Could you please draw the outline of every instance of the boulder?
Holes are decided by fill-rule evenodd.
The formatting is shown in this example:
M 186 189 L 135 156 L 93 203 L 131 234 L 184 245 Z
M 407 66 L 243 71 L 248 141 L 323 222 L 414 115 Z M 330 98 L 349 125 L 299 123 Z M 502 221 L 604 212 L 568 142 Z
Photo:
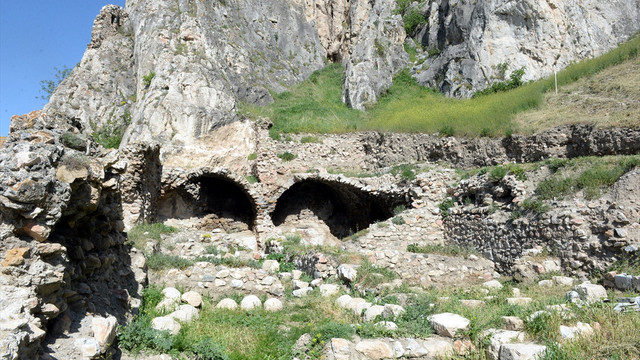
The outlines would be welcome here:
M 176 320 L 171 317 L 167 316 L 162 316 L 164 317 L 159 317 L 152 319 L 151 327 L 156 330 L 161 331 L 167 331 L 173 335 L 177 335 L 181 328 L 181 326 Z
M 106 347 L 110 346 L 113 342 L 115 338 L 117 330 L 117 320 L 114 316 L 110 316 L 106 318 L 100 317 L 93 317 L 91 324 L 91 329 L 93 333 L 93 337 L 97 340 L 101 349 L 106 350 Z
M 337 274 L 340 280 L 344 281 L 345 282 L 350 283 L 354 282 L 357 277 L 357 273 L 356 266 L 349 264 L 341 264 L 337 269 Z
M 391 346 L 387 342 L 380 340 L 363 340 L 356 344 L 355 349 L 370 359 L 376 360 L 390 358 L 394 357 L 394 352 Z
M 197 292 L 193 291 L 189 291 L 184 293 L 181 297 L 182 301 L 187 303 L 188 304 L 197 308 L 201 307 L 202 305 L 202 296 Z
M 509 343 L 507 344 L 503 344 L 500 349 L 499 358 L 501 360 L 537 360 L 544 354 L 546 350 L 546 346 L 536 344 L 532 343 Z
M 250 310 L 258 308 L 262 306 L 262 303 L 258 297 L 254 295 L 247 295 L 249 296 L 245 296 L 241 302 L 240 307 L 244 310 Z
M 586 282 L 581 284 L 574 287 L 574 291 L 578 293 L 580 297 L 580 299 L 588 303 L 592 303 L 607 299 L 607 294 L 606 290 L 603 286 Z
M 167 316 L 182 322 L 190 322 L 195 319 L 195 320 L 199 319 L 199 314 L 198 309 L 191 305 L 186 304 L 184 305 L 180 305 L 177 310 L 167 315 Z
M 224 298 L 226 299 L 222 299 L 216 306 L 216 308 L 224 309 L 233 310 L 237 309 L 238 305 L 233 299 L 229 298 Z
M 442 313 L 430 316 L 430 322 L 436 333 L 439 335 L 447 337 L 454 337 L 458 331 L 465 330 L 468 326 L 471 321 L 459 315 L 451 313 Z
M 377 316 L 379 316 L 383 314 L 385 309 L 385 307 L 380 305 L 373 305 L 366 310 L 363 317 L 365 322 L 370 322 L 375 320 Z
M 280 310 L 284 307 L 283 306 L 282 302 L 278 299 L 274 298 L 269 298 L 271 299 L 267 299 L 264 303 L 264 309 L 271 312 Z
M 323 284 L 319 286 L 320 292 L 323 297 L 329 297 L 338 294 L 340 290 L 340 286 L 336 284 Z

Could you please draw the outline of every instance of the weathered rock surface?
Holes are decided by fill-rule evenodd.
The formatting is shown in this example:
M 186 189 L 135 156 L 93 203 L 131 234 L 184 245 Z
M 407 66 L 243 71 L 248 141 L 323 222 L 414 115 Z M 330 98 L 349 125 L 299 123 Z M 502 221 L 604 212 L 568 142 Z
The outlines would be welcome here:
M 424 55 L 425 61 L 412 69 L 416 79 L 422 84 L 438 88 L 450 96 L 466 97 L 496 81 L 503 81 L 514 70 L 525 67 L 524 81 L 544 77 L 578 60 L 599 55 L 627 39 L 640 28 L 640 4 L 634 0 L 616 0 L 604 6 L 598 1 L 558 0 L 546 2 L 530 1 L 504 1 L 496 2 L 463 0 L 459 1 L 430 0 L 420 3 L 419 11 L 426 16 L 426 24 L 416 31 L 415 38 L 432 56 Z

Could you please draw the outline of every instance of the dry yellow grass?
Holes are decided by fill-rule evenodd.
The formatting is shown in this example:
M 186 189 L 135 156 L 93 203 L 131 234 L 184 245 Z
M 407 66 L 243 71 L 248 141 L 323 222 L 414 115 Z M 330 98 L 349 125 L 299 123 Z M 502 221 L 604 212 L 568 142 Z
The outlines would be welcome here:
M 557 96 L 553 91 L 545 94 L 542 106 L 538 109 L 521 113 L 514 118 L 520 132 L 531 133 L 553 127 L 563 125 L 581 123 L 593 124 L 600 127 L 640 127 L 640 57 L 604 70 L 593 76 L 560 88 Z

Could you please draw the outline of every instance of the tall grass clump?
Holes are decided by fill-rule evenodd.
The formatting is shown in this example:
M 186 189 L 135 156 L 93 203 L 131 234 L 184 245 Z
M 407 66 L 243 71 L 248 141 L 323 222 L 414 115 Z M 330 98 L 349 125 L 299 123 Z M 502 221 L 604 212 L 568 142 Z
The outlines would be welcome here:
M 251 117 L 269 117 L 274 125 L 270 130 L 274 133 L 342 133 L 356 130 L 362 119 L 362 112 L 350 108 L 342 102 L 342 65 L 335 63 L 315 72 L 305 81 L 292 87 L 287 91 L 274 95 L 274 103 L 265 107 L 247 106 L 242 110 Z

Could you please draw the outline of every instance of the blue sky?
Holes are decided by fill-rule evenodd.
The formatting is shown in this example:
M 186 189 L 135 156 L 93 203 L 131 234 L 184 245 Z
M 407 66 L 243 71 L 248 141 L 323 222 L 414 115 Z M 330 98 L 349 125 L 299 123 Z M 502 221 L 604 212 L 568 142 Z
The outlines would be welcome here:
M 44 107 L 45 101 L 37 98 L 41 95 L 40 80 L 54 79 L 55 72 L 54 68 L 73 67 L 80 61 L 90 39 L 93 20 L 103 6 L 109 4 L 116 4 L 124 7 L 125 0 L 0 0 L 0 137 L 8 134 L 11 115 L 22 114 Z

